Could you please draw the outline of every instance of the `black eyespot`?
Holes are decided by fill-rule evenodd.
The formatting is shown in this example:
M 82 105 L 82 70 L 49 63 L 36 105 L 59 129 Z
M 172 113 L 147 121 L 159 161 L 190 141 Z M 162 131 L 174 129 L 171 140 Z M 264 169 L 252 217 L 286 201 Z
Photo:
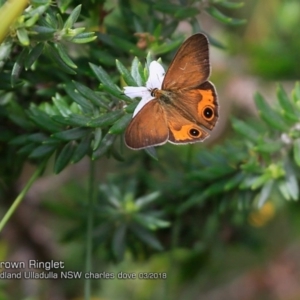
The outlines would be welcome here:
M 214 112 L 212 108 L 210 107 L 206 107 L 203 112 L 203 117 L 207 120 L 211 120 L 214 116 Z
M 191 136 L 196 137 L 200 136 L 201 134 L 199 130 L 193 128 L 192 130 L 191 128 L 189 132 Z

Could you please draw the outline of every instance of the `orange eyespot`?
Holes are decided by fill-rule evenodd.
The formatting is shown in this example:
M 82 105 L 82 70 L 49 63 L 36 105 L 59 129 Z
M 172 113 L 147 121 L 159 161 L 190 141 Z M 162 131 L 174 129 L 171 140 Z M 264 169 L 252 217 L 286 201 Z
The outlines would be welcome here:
M 202 111 L 202 117 L 207 121 L 211 121 L 214 117 L 214 111 L 212 107 L 208 106 L 206 106 Z

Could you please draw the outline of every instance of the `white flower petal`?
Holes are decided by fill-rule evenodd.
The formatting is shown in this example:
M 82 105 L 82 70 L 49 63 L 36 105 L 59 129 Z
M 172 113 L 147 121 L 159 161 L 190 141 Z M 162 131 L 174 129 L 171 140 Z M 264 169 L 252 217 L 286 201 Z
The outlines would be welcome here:
M 150 63 L 149 70 L 149 77 L 147 81 L 146 86 L 148 89 L 152 89 L 156 88 L 161 89 L 162 84 L 165 73 L 164 69 L 161 64 L 160 65 L 157 61 L 153 61 Z
M 143 97 L 141 101 L 139 103 L 135 109 L 132 117 L 134 117 L 144 106 L 145 105 L 150 101 L 154 99 L 152 95 L 151 97 L 150 93 L 149 96 L 147 96 Z
M 135 110 L 132 117 L 133 117 L 150 101 L 154 99 L 154 98 L 151 94 L 151 90 L 156 89 L 154 88 L 161 89 L 162 83 L 164 78 L 165 72 L 161 64 L 160 64 L 156 61 L 154 61 L 150 63 L 149 70 L 149 77 L 146 84 L 146 87 L 134 87 L 130 86 L 124 87 L 124 94 L 131 98 L 141 97 L 142 98 Z
M 150 94 L 149 90 L 145 87 L 138 87 L 126 86 L 128 87 L 124 87 L 124 91 L 125 95 L 131 98 L 141 97 L 142 98 Z

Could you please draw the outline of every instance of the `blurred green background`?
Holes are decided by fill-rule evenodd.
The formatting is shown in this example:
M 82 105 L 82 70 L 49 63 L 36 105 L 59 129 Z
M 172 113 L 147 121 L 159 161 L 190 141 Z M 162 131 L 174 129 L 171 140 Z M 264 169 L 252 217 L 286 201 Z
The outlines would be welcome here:
M 118 86 L 125 85 L 115 65 L 116 58 L 129 69 L 135 55 L 143 64 L 149 50 L 167 66 L 183 40 L 197 31 L 204 31 L 210 38 L 211 80 L 216 86 L 220 103 L 220 119 L 210 138 L 203 143 L 183 146 L 166 145 L 157 148 L 157 161 L 143 151 L 132 151 L 124 148 L 121 134 L 114 143 L 121 153 L 109 149 L 92 164 L 90 154 L 77 163 L 69 165 L 54 175 L 55 155 L 50 156 L 43 176 L 36 180 L 20 205 L 1 233 L 0 248 L 0 261 L 27 261 L 32 258 L 41 261 L 64 261 L 66 271 L 87 272 L 87 244 L 92 240 L 91 271 L 95 273 L 157 273 L 167 279 L 96 279 L 91 282 L 91 300 L 149 299 L 264 300 L 300 300 L 300 279 L 299 206 L 297 201 L 284 201 L 278 192 L 272 192 L 262 205 L 257 205 L 256 196 L 243 191 L 222 192 L 215 183 L 219 182 L 222 187 L 238 166 L 251 157 L 251 153 L 243 150 L 248 141 L 241 143 L 231 125 L 231 118 L 249 119 L 249 124 L 263 134 L 269 130 L 259 123 L 253 96 L 258 90 L 273 106 L 278 82 L 289 95 L 299 77 L 300 35 L 300 2 L 296 0 L 245 0 L 243 7 L 236 1 L 90 1 L 83 2 L 79 20 L 88 31 L 94 31 L 98 39 L 86 44 L 67 45 L 67 52 L 78 67 L 77 74 L 70 75 L 58 70 L 47 57 L 41 56 L 34 67 L 19 74 L 23 82 L 13 88 L 3 80 L 1 86 L 1 110 L 6 104 L 4 96 L 13 93 L 16 100 L 26 110 L 33 101 L 37 106 L 44 101 L 49 103 L 56 92 L 65 95 L 62 86 L 73 79 L 96 91 L 99 85 L 87 63 L 101 65 Z M 0 280 L 0 299 L 70 299 L 75 300 L 84 299 L 85 279 L 22 280 Z M 2 156 L 0 215 L 5 213 L 39 164 L 39 160 L 23 158 L 18 159 L 3 136 L 0 145 Z M 12 54 L 5 60 L 2 75 L 8 76 L 24 44 L 14 41 Z M 12 126 L 3 109 L 1 128 L 9 128 L 15 137 L 24 134 L 22 128 Z M 80 1 L 60 1 L 60 6 L 68 7 L 64 20 Z M 87 238 L 87 228 L 92 214 L 93 222 L 92 239 Z M 92 192 L 95 201 L 91 211 L 88 201 Z M 275 163 L 281 159 L 274 154 L 271 159 Z M 222 20 L 222 16 L 228 16 L 234 20 Z M 216 166 L 214 170 L 209 168 L 210 164 Z M 102 136 L 109 132 L 104 128 Z M 258 161 L 266 159 L 262 154 Z M 220 15 L 209 7 L 216 8 Z

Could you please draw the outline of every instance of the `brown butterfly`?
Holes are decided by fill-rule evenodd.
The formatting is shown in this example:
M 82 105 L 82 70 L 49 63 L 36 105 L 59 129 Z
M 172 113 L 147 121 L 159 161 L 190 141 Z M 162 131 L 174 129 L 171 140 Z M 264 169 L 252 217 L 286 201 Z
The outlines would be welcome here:
M 125 142 L 128 147 L 136 150 L 164 144 L 168 141 L 174 144 L 182 144 L 193 143 L 202 141 L 210 135 L 204 128 L 212 131 L 218 119 L 218 106 L 217 95 L 213 84 L 208 81 L 210 70 L 208 41 L 205 35 L 200 33 L 192 36 L 185 41 L 179 49 L 174 58 L 168 70 L 164 76 L 162 67 L 157 68 L 158 63 L 150 65 L 150 74 L 147 83 L 146 92 L 150 95 L 142 99 L 136 110 L 132 119 L 125 132 Z M 151 67 L 158 72 L 151 75 Z M 151 82 L 154 82 L 154 87 L 151 86 Z M 161 88 L 156 88 L 161 85 Z

